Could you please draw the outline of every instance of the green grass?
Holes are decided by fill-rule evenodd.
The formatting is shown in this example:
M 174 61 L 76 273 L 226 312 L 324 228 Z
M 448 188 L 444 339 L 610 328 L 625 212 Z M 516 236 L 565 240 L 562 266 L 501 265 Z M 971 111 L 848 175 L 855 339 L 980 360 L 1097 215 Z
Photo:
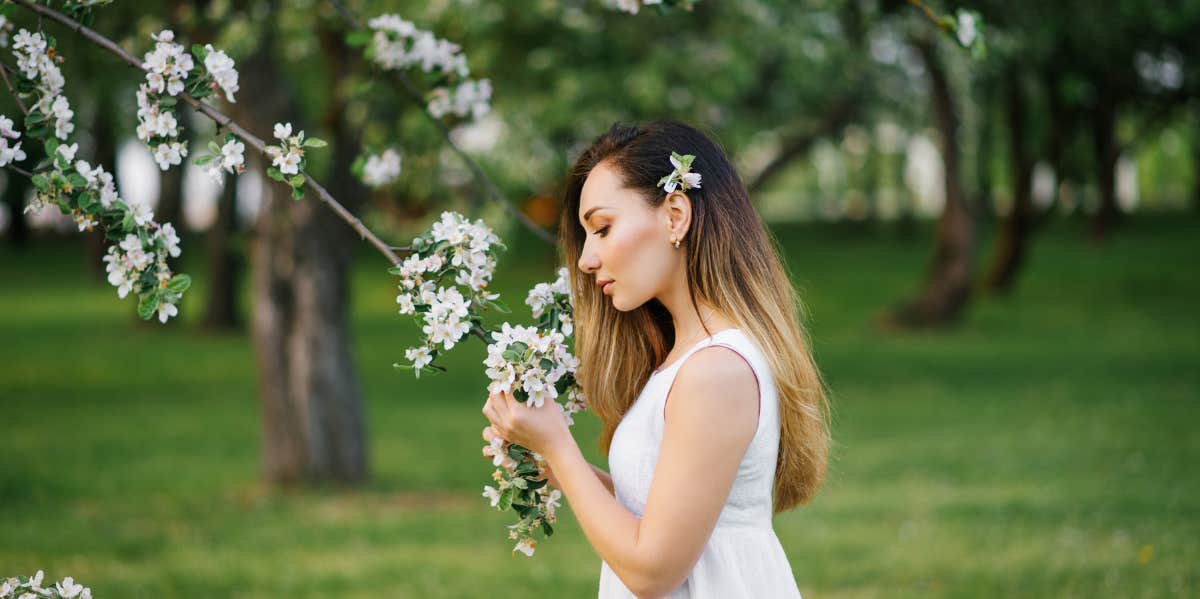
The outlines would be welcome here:
M 1200 593 L 1199 436 L 1192 430 L 1200 410 L 1200 276 L 1193 263 L 1200 251 L 1196 220 L 1177 216 L 1137 220 L 1104 247 L 1089 246 L 1077 224 L 1061 223 L 1041 235 L 1015 295 L 976 302 L 961 328 L 935 333 L 881 333 L 870 324 L 878 311 L 916 288 L 930 239 L 828 226 L 796 226 L 776 229 L 811 314 L 810 328 L 818 360 L 834 392 L 836 446 L 826 486 L 813 504 L 775 519 L 802 592 L 808 597 L 1169 597 Z M 481 455 L 482 344 L 474 343 L 449 357 L 455 375 L 420 380 L 391 368 L 413 336 L 412 324 L 394 314 L 394 288 L 381 260 L 364 247 L 353 280 L 353 325 L 357 364 L 366 397 L 373 479 L 365 489 L 269 492 L 259 481 L 259 417 L 253 352 L 245 336 L 204 334 L 197 329 L 205 283 L 200 239 L 188 239 L 183 269 L 197 281 L 182 307 L 182 320 L 167 327 L 135 323 L 133 303 L 91 278 L 74 241 L 39 241 L 23 252 L 0 249 L 0 577 L 45 570 L 48 577 L 73 576 L 104 597 L 578 597 L 594 597 L 600 564 L 569 513 L 535 559 L 510 558 L 504 516 L 488 510 L 479 492 L 491 469 Z M 516 242 L 497 277 L 510 304 L 519 304 L 528 285 L 551 276 L 552 258 Z M 582 446 L 598 464 L 595 421 L 588 417 L 576 430 Z

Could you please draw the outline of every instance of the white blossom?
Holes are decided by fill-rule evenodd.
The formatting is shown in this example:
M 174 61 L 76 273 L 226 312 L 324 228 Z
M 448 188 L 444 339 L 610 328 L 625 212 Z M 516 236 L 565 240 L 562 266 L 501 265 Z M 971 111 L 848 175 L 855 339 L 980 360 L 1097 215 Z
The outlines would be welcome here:
M 171 223 L 163 223 L 157 232 L 157 237 L 163 241 L 168 253 L 172 257 L 178 257 L 181 252 L 179 245 L 180 239 Z
M 520 552 L 530 557 L 534 554 L 536 543 L 532 537 L 523 537 L 513 549 L 513 553 Z
M 214 83 L 224 91 L 227 99 L 231 103 L 235 102 L 234 95 L 239 89 L 238 80 L 239 76 L 236 70 L 234 61 L 223 51 L 214 49 L 213 45 L 209 44 L 204 47 L 207 52 L 205 59 L 205 68 L 214 79 Z
M 401 170 L 401 157 L 395 149 L 387 148 L 382 154 L 369 156 L 363 167 L 363 182 L 372 187 L 378 187 L 390 184 L 399 177 Z
M 429 348 L 425 347 L 408 348 L 405 353 L 405 357 L 412 362 L 413 368 L 419 370 L 432 361 L 432 357 Z

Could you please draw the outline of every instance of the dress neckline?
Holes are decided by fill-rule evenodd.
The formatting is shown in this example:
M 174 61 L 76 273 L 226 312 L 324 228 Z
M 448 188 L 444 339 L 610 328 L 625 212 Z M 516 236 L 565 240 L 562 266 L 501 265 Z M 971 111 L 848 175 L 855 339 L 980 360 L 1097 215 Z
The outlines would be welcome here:
M 664 365 L 653 371 L 651 376 L 657 375 L 677 365 L 683 360 L 690 355 L 691 351 L 702 344 L 710 341 L 720 335 L 730 331 L 736 331 L 741 329 L 736 327 L 732 327 L 718 331 L 707 337 L 703 338 L 688 348 L 685 352 L 682 357 L 677 359 L 669 365 Z

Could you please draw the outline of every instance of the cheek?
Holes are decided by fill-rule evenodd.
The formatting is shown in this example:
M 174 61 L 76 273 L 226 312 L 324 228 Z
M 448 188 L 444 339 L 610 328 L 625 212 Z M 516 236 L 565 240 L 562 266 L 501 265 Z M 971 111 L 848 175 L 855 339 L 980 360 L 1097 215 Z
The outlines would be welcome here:
M 664 254 L 664 248 L 670 247 L 656 232 L 652 222 L 635 226 L 624 226 L 621 231 L 610 236 L 605 259 L 608 267 L 607 271 L 617 282 L 620 295 L 625 296 L 631 293 L 638 296 L 651 292 L 650 289 L 656 286 L 665 268 L 665 262 L 669 256 Z

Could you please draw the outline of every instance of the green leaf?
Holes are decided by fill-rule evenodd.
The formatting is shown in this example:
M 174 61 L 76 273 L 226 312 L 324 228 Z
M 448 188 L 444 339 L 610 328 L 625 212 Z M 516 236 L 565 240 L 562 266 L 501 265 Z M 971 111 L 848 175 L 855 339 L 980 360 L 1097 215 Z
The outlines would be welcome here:
M 552 536 L 554 531 L 552 525 L 547 521 L 543 519 L 541 527 L 544 533 L 548 537 Z
M 139 316 L 144 320 L 150 319 L 153 315 L 159 304 L 159 294 L 157 290 L 144 295 L 139 302 L 137 310 Z
M 520 358 L 520 354 L 512 349 L 508 349 L 502 353 L 502 357 L 506 360 L 510 362 L 517 362 Z
M 95 194 L 87 189 L 78 194 L 76 202 L 80 209 L 86 211 L 95 203 Z
M 302 187 L 292 187 L 292 199 L 298 201 L 304 199 L 304 192 Z
M 293 176 L 289 181 L 290 185 L 296 188 L 302 187 L 305 183 L 306 179 L 305 175 L 301 173 Z
M 207 146 L 210 151 L 215 155 L 221 155 L 221 147 L 214 141 L 210 140 Z
M 502 511 L 506 511 L 512 506 L 515 490 L 512 486 L 501 492 L 497 508 Z
M 216 157 L 212 155 L 204 155 L 199 157 L 194 160 L 194 164 L 197 166 L 203 166 L 212 162 Z
M 318 138 L 307 138 L 303 143 L 303 147 L 307 147 L 318 148 L 325 147 L 329 144 L 323 140 Z
M 494 308 L 499 312 L 505 314 L 511 313 L 511 310 L 502 302 L 498 300 L 487 300 L 485 304 Z
M 285 182 L 285 177 L 277 168 L 273 167 L 268 167 L 266 171 L 267 174 L 270 178 L 280 182 Z
M 539 363 L 540 368 L 548 372 L 553 370 L 555 365 L 553 361 L 547 358 L 542 358 Z
M 157 100 L 161 106 L 170 108 L 176 106 L 177 102 L 177 98 L 173 96 L 168 95 L 166 96 L 162 96 Z
M 192 54 L 202 62 L 203 62 L 207 55 L 207 51 L 205 47 L 199 44 L 193 44 L 191 48 Z
M 46 116 L 42 111 L 35 109 L 29 112 L 25 119 L 25 125 L 26 129 L 32 128 L 45 122 L 46 120 Z
M 40 173 L 33 176 L 31 180 L 36 189 L 40 192 L 45 193 L 49 187 L 49 182 L 47 176 L 44 174 Z
M 177 294 L 182 294 L 190 287 L 191 283 L 190 275 L 182 274 L 177 274 L 168 281 L 167 289 L 171 292 Z
M 77 189 L 86 187 L 87 183 L 86 179 L 77 173 L 72 173 L 67 176 L 67 182 L 73 187 Z
M 372 35 L 369 31 L 363 30 L 358 31 L 354 31 L 346 35 L 345 42 L 348 46 L 357 48 L 366 46 L 372 40 Z

